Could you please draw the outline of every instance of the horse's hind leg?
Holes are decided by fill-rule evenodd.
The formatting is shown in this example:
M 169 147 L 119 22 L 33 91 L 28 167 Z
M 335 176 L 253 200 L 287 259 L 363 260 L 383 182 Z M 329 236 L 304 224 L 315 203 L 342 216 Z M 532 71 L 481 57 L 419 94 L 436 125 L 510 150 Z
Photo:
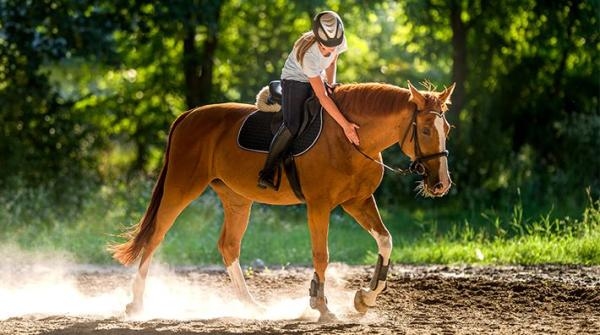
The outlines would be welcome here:
M 237 295 L 240 300 L 254 307 L 258 307 L 247 287 L 239 261 L 242 237 L 245 233 L 248 224 L 252 201 L 236 193 L 222 182 L 218 180 L 211 182 L 211 187 L 215 190 L 221 200 L 224 211 L 224 221 L 221 234 L 218 243 L 218 248 L 222 256 L 225 265 Z
M 379 256 L 374 275 L 368 288 L 361 288 L 356 294 L 354 304 L 358 312 L 365 313 L 369 307 L 374 307 L 377 296 L 385 289 L 386 283 L 386 279 L 392 247 L 392 238 L 387 229 L 384 225 L 379 213 L 374 197 L 372 195 L 365 199 L 357 200 L 343 204 L 342 207 L 348 213 L 364 228 L 374 237 L 377 243 L 379 252 Z
M 133 298 L 131 303 L 127 305 L 126 312 L 129 316 L 142 310 L 143 306 L 143 297 L 145 289 L 145 282 L 153 255 L 156 249 L 164 238 L 167 232 L 172 226 L 179 214 L 196 198 L 202 193 L 208 183 L 203 183 L 199 180 L 185 188 L 176 187 L 174 182 L 168 176 L 165 185 L 164 193 L 159 206 L 156 217 L 156 221 L 154 230 L 143 250 L 140 259 L 139 267 L 133 283 Z

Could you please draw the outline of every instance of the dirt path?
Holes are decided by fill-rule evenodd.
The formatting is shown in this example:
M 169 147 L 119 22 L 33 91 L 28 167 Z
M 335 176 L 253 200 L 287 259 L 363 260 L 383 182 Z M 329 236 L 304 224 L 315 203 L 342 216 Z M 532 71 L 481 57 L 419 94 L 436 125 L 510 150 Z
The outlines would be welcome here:
M 372 267 L 353 267 L 333 265 L 328 273 L 330 279 L 326 288 L 331 307 L 339 318 L 339 322 L 323 324 L 316 322 L 317 315 L 308 309 L 308 286 L 312 270 L 304 268 L 291 268 L 248 273 L 248 284 L 256 299 L 268 306 L 263 315 L 252 314 L 240 307 L 229 294 L 228 278 L 221 268 L 183 268 L 154 270 L 149 281 L 146 297 L 147 313 L 135 319 L 125 318 L 120 311 L 128 298 L 131 272 L 118 268 L 80 267 L 52 274 L 51 279 L 44 272 L 23 276 L 30 271 L 24 268 L 0 279 L 0 334 L 301 334 L 554 334 L 600 334 L 600 267 L 574 267 L 554 266 L 532 267 L 482 267 L 394 266 L 390 272 L 387 291 L 380 297 L 378 307 L 361 316 L 352 311 L 353 292 L 361 285 L 367 285 Z

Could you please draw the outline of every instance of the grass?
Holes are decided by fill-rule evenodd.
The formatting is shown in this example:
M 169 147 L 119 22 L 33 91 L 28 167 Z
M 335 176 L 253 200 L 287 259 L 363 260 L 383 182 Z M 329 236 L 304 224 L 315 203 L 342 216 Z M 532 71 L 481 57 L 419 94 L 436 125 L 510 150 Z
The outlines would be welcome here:
M 460 263 L 483 264 L 535 264 L 546 263 L 600 265 L 600 200 L 593 200 L 588 190 L 588 203 L 577 218 L 558 217 L 551 211 L 536 217 L 529 216 L 520 199 L 512 205 L 512 210 L 500 213 L 490 210 L 465 213 L 455 210 L 441 211 L 417 209 L 385 208 L 382 215 L 393 237 L 394 245 L 392 260 L 396 263 L 424 263 L 447 264 Z M 43 190 L 22 190 L 18 192 L 0 193 L 0 243 L 14 245 L 22 249 L 43 252 L 57 252 L 70 254 L 77 262 L 107 264 L 114 263 L 106 250 L 107 243 L 119 240 L 117 236 L 126 227 L 137 222 L 143 213 L 153 185 L 146 180 L 126 185 L 121 184 L 92 191 L 82 200 L 79 211 L 57 207 Z M 312 263 L 309 237 L 304 206 L 274 207 L 255 205 L 252 212 L 251 221 L 242 246 L 242 263 L 248 265 L 257 259 L 274 266 L 289 264 L 308 265 Z M 216 247 L 221 227 L 222 213 L 218 199 L 214 193 L 208 192 L 186 209 L 169 232 L 157 254 L 157 258 L 169 264 L 221 264 L 221 258 Z M 337 208 L 331 215 L 329 246 L 331 261 L 355 264 L 375 264 L 377 255 L 376 243 L 369 234 Z
M 524 218 L 523 207 L 520 202 L 514 205 L 512 215 L 504 223 L 500 217 L 494 217 L 491 226 L 481 222 L 473 224 L 469 222 L 454 225 L 448 233 L 440 234 L 435 228 L 424 233 L 420 239 L 396 245 L 392 258 L 411 263 L 439 263 L 444 264 L 455 263 L 496 264 L 573 264 L 596 265 L 600 264 L 600 201 L 592 199 L 588 192 L 589 205 L 583 211 L 581 218 L 575 219 L 567 217 L 555 218 L 549 213 L 534 219 Z M 483 215 L 486 221 L 491 217 Z

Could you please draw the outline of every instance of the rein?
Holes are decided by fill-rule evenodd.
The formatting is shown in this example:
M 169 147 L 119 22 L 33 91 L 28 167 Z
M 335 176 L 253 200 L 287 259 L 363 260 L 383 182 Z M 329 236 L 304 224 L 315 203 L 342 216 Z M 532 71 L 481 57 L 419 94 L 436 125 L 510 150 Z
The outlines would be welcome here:
M 396 174 L 405 175 L 413 174 L 420 175 L 424 175 L 427 173 L 427 169 L 423 162 L 443 156 L 448 157 L 448 150 L 444 150 L 440 152 L 423 156 L 418 140 L 417 113 L 419 112 L 416 107 L 413 112 L 411 123 L 407 128 L 404 134 L 400 147 L 402 147 L 407 137 L 409 131 L 412 127 L 412 139 L 414 143 L 415 160 L 411 162 L 408 168 L 404 169 L 391 167 L 382 162 L 376 160 L 367 154 L 359 147 L 355 145 L 356 150 L 368 159 L 380 165 L 386 169 Z M 442 118 L 439 113 L 433 112 Z
M 382 162 L 376 160 L 370 156 L 368 155 L 357 146 L 355 144 L 354 146 L 358 152 L 368 159 L 380 165 L 386 169 L 396 174 L 404 175 L 408 175 L 414 172 L 410 170 L 410 166 L 408 169 L 396 168 L 391 167 Z

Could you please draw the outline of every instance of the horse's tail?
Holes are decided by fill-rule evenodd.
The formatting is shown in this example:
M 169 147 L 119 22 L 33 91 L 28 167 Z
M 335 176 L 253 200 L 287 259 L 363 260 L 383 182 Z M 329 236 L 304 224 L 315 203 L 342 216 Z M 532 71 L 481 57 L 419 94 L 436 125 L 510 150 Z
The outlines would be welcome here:
M 151 199 L 147 209 L 142 219 L 127 232 L 121 235 L 129 240 L 124 243 L 109 246 L 109 250 L 113 255 L 114 258 L 124 265 L 130 265 L 135 262 L 155 231 L 157 213 L 162 199 L 167 171 L 171 142 L 174 131 L 178 124 L 186 118 L 190 111 L 182 114 L 175 120 L 170 129 L 164 159 L 164 163 L 158 179 L 154 187 Z

